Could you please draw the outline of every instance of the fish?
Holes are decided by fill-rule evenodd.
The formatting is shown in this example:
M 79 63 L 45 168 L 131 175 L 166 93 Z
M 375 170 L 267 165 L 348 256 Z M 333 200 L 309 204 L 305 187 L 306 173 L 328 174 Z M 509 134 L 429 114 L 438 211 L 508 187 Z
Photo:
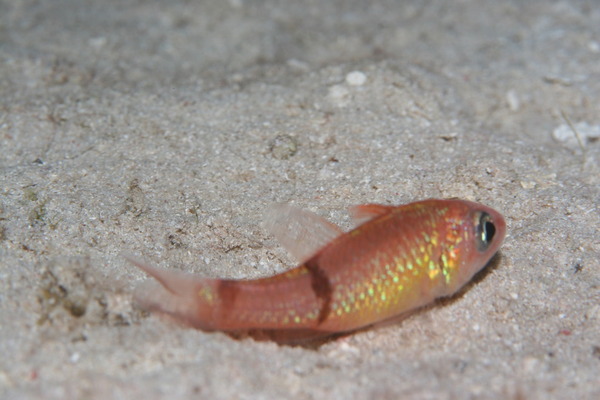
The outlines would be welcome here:
M 221 331 L 233 334 L 240 332 L 270 332 L 277 341 L 294 340 L 298 338 L 319 338 L 355 331 L 408 314 L 440 298 L 452 296 L 486 265 L 498 250 L 506 235 L 506 222 L 499 212 L 482 204 L 460 199 L 429 199 L 398 206 L 368 204 L 351 207 L 350 212 L 358 226 L 346 232 L 320 216 L 288 204 L 279 204 L 272 207 L 267 214 L 265 226 L 291 254 L 299 260 L 299 266 L 269 277 L 243 280 L 207 278 L 183 272 L 156 268 L 131 255 L 124 255 L 130 262 L 160 283 L 136 295 L 136 301 L 143 309 L 166 315 L 187 326 L 206 331 Z

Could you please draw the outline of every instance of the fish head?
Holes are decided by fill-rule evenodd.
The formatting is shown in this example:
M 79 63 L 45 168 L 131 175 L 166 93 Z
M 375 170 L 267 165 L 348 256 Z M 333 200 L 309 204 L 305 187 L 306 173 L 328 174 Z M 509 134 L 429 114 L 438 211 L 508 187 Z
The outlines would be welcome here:
M 452 294 L 456 292 L 487 264 L 500 247 L 506 235 L 506 222 L 502 215 L 494 209 L 478 203 L 462 200 L 449 200 L 455 203 L 453 207 L 454 211 L 447 237 L 451 238 L 446 248 L 447 260 L 443 268 L 447 268 L 446 274 L 447 294 Z

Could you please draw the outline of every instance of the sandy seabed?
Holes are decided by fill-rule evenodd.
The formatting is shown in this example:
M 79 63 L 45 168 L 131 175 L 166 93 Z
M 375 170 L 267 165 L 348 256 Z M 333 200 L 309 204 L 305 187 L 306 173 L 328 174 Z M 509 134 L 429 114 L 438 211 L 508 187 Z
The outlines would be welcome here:
M 600 393 L 600 4 L 596 1 L 268 1 L 21 1 L 0 1 L 0 397 L 9 399 L 200 398 L 255 399 L 599 399 Z M 135 308 L 132 294 L 147 278 L 119 255 L 130 250 L 159 266 L 223 278 L 252 278 L 268 276 L 294 266 L 294 261 L 261 227 L 262 213 L 274 202 L 290 201 L 348 228 L 347 206 L 364 203 L 400 204 L 427 198 L 461 197 L 500 209 L 508 223 L 508 236 L 494 262 L 461 293 L 397 323 L 330 341 L 317 348 L 291 347 L 187 329 Z

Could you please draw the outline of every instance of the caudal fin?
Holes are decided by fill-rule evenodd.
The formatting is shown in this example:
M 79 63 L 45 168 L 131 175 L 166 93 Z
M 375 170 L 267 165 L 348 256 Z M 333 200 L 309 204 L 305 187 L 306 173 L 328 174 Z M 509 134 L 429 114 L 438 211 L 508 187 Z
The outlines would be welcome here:
M 144 284 L 135 292 L 134 299 L 137 305 L 146 310 L 166 315 L 184 324 L 197 328 L 208 330 L 212 329 L 210 304 L 209 306 L 198 293 L 212 288 L 214 280 L 201 278 L 192 274 L 161 269 L 151 266 L 138 258 L 129 254 L 123 254 L 123 257 L 158 281 L 161 285 L 151 284 Z
M 199 279 L 190 274 L 178 271 L 170 271 L 157 268 L 150 265 L 138 258 L 129 254 L 123 254 L 123 257 L 127 259 L 128 261 L 154 278 L 168 291 L 175 296 L 185 297 L 189 297 L 194 294 L 196 283 L 193 281 Z

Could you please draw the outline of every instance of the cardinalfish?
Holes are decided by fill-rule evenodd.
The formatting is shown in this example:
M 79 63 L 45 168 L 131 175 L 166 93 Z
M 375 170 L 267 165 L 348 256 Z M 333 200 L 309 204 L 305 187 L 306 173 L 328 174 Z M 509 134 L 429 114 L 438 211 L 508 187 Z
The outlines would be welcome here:
M 437 299 L 454 294 L 485 266 L 499 248 L 506 234 L 506 222 L 498 212 L 484 205 L 457 199 L 441 200 L 432 199 L 399 206 L 369 204 L 353 207 L 350 212 L 359 225 L 348 233 L 315 214 L 287 205 L 274 206 L 266 217 L 266 226 L 273 234 L 300 262 L 298 267 L 270 277 L 250 280 L 208 279 L 181 272 L 158 269 L 129 256 L 128 260 L 157 280 L 162 287 L 147 291 L 136 299 L 144 309 L 166 314 L 187 325 L 207 331 L 244 332 L 258 331 L 276 333 L 278 338 L 326 337 L 333 334 L 352 331 L 405 314 Z

